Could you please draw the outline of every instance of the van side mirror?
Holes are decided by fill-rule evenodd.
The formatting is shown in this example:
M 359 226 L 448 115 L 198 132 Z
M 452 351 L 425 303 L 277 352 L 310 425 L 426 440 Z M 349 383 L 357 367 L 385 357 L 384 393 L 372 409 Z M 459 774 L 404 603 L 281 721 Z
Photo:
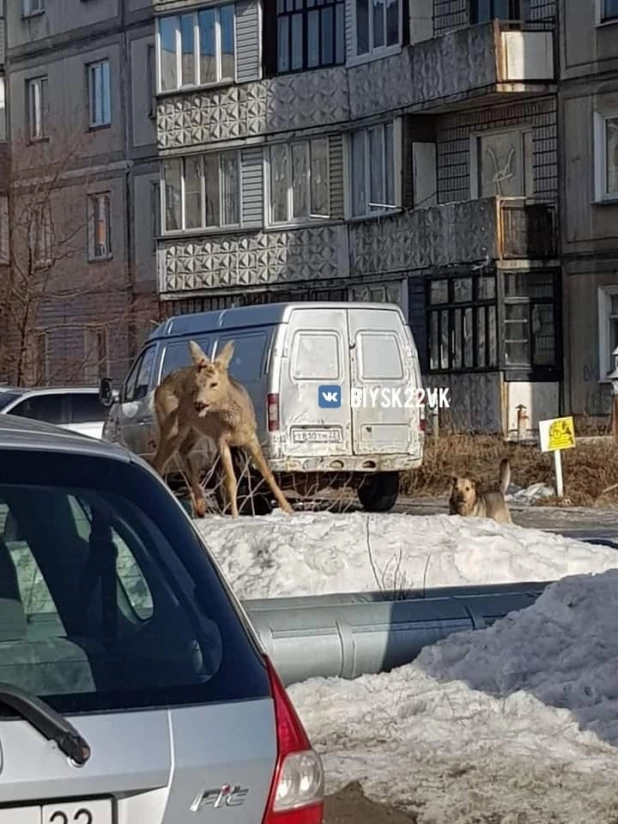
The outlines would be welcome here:
M 111 407 L 118 399 L 118 393 L 113 390 L 111 379 L 107 377 L 101 379 L 99 387 L 99 392 L 98 394 L 101 405 L 105 407 Z

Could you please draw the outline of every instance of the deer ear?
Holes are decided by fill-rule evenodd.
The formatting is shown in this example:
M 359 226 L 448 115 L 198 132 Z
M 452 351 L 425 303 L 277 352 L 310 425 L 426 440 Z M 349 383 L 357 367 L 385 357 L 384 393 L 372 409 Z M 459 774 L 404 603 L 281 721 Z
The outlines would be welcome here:
M 193 364 L 199 368 L 203 368 L 211 362 L 200 346 L 194 341 L 189 341 L 189 348 Z
M 216 358 L 215 363 L 221 368 L 227 370 L 231 361 L 233 357 L 234 351 L 234 341 L 228 341 L 223 348 Z

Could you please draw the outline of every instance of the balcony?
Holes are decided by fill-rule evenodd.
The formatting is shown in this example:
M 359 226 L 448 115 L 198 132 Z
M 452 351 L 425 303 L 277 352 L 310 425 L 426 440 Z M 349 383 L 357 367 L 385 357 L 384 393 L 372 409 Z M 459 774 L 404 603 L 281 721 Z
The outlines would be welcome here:
M 261 231 L 171 239 L 159 246 L 159 292 L 172 294 L 302 283 L 345 283 L 352 277 L 420 271 L 446 266 L 518 259 L 546 260 L 556 256 L 556 212 L 554 206 L 520 199 L 487 198 L 414 210 L 380 220 L 333 224 L 278 231 Z
M 367 116 L 390 109 L 404 108 L 413 111 L 448 112 L 467 105 L 470 100 L 482 95 L 487 103 L 503 100 L 505 95 L 528 96 L 546 92 L 554 80 L 553 31 L 546 30 L 528 30 L 512 23 L 493 22 L 470 27 L 439 37 L 417 43 L 398 55 L 367 63 L 348 70 L 351 114 L 353 118 Z
M 256 138 L 268 134 L 318 127 L 333 127 L 351 120 L 391 111 L 419 111 L 446 112 L 462 107 L 481 95 L 486 104 L 502 100 L 507 96 L 518 97 L 546 93 L 554 79 L 553 31 L 530 30 L 495 21 L 471 27 L 409 46 L 397 54 L 350 68 L 340 66 L 210 89 L 189 91 L 160 97 L 157 107 L 157 128 L 159 148 L 165 150 L 241 138 Z

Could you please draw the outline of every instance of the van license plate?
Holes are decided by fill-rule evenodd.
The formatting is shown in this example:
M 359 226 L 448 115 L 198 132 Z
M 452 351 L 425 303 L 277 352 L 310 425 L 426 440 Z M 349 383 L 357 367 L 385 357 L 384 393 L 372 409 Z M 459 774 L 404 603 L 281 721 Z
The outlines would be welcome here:
M 297 429 L 293 431 L 293 441 L 297 443 L 305 442 L 326 443 L 341 443 L 342 439 L 341 431 L 337 429 L 324 430 L 310 429 Z

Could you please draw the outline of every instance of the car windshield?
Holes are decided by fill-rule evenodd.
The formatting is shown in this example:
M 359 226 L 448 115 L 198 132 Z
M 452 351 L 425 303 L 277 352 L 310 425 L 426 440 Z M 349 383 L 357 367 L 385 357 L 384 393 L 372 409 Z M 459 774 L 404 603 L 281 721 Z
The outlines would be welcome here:
M 0 390 L 0 409 L 2 409 L 9 405 L 12 402 L 20 398 L 22 393 L 3 390 Z
M 39 696 L 63 714 L 249 699 L 268 695 L 268 684 L 261 661 L 217 571 L 208 558 L 191 523 L 163 485 L 138 465 L 109 458 L 28 452 L 0 452 L 0 680 Z M 3 715 L 13 712 L 0 706 Z

